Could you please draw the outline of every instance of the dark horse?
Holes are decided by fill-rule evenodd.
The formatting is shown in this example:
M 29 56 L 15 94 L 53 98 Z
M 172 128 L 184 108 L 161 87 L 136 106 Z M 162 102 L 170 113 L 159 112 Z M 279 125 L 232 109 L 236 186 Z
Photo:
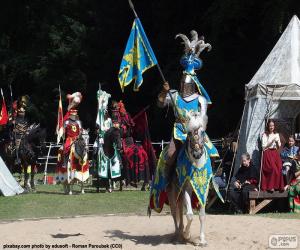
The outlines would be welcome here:
M 105 132 L 104 137 L 104 144 L 102 145 L 98 144 L 97 155 L 96 159 L 99 159 L 98 155 L 99 153 L 103 153 L 106 159 L 112 159 L 115 155 L 115 148 L 120 153 L 122 149 L 122 144 L 120 134 L 120 132 L 118 128 L 113 127 L 111 128 Z M 111 192 L 112 186 L 112 180 L 110 175 L 109 173 L 109 178 L 105 179 L 105 183 L 106 189 L 110 192 Z M 100 181 L 99 170 L 100 166 L 101 168 L 101 163 L 97 161 L 97 183 L 98 181 L 97 188 L 97 192 L 99 192 Z M 120 178 L 116 178 L 113 180 L 119 180 L 120 182 L 120 190 L 122 190 L 122 179 Z M 102 149 L 103 151 L 100 150 Z
M 132 187 L 137 187 L 139 181 L 144 181 L 141 190 L 144 192 L 149 183 L 150 177 L 149 165 L 148 160 L 148 156 L 142 145 L 135 142 L 132 136 L 124 138 L 122 142 L 123 150 L 122 157 L 124 169 L 124 176 L 126 180 L 126 185 L 130 184 Z
M 34 167 L 36 166 L 38 158 L 42 153 L 42 152 L 45 147 L 46 134 L 46 130 L 40 127 L 40 125 L 31 125 L 24 137 L 22 139 L 20 145 L 19 151 L 19 155 L 21 163 L 22 168 L 23 166 L 24 176 L 24 188 L 28 190 L 32 189 L 34 190 L 35 189 L 34 180 L 34 176 L 35 172 Z M 30 177 L 30 183 L 29 180 L 29 174 L 28 167 L 31 166 Z
M 38 125 L 32 125 L 28 130 L 25 135 L 21 140 L 19 149 L 18 153 L 19 159 L 23 168 L 24 174 L 24 188 L 29 191 L 31 189 L 35 190 L 34 177 L 35 171 L 34 169 L 37 163 L 38 158 L 42 153 L 42 151 L 45 146 L 46 130 L 42 128 Z M 28 171 L 30 165 L 31 167 L 31 171 Z M 30 176 L 30 182 L 29 179 L 29 174 Z

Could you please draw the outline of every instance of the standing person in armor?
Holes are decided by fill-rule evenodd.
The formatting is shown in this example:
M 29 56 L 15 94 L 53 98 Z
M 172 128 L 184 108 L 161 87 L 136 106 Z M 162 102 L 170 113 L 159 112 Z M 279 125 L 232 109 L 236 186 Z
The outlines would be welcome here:
M 164 83 L 163 88 L 158 97 L 158 106 L 163 108 L 171 104 L 174 110 L 176 120 L 174 126 L 170 143 L 167 154 L 166 167 L 167 175 L 169 180 L 175 172 L 175 164 L 178 152 L 185 141 L 187 136 L 184 126 L 186 125 L 188 111 L 200 111 L 204 119 L 207 119 L 207 107 L 211 102 L 210 98 L 206 91 L 199 81 L 195 71 L 202 67 L 202 60 L 198 57 L 202 51 L 206 49 L 211 50 L 211 45 L 204 42 L 204 37 L 198 38 L 197 31 L 191 30 L 191 40 L 189 40 L 187 36 L 180 34 L 176 36 L 182 39 L 185 46 L 185 52 L 180 61 L 180 62 L 184 69 L 180 84 L 180 90 L 170 90 L 168 82 Z M 212 157 L 218 157 L 219 155 L 216 149 L 206 134 L 205 135 L 205 146 L 211 158 Z M 171 94 L 168 94 L 169 90 Z

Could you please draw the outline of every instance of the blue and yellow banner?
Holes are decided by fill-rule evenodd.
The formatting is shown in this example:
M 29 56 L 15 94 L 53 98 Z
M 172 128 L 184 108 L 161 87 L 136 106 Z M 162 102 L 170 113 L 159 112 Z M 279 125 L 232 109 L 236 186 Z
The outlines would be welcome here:
M 134 91 L 138 91 L 143 81 L 142 74 L 148 69 L 156 65 L 157 64 L 157 60 L 154 54 L 140 21 L 137 17 L 134 21 L 128 41 L 126 47 L 122 60 L 120 68 L 118 77 L 122 91 L 124 91 L 124 88 L 131 83 L 131 81 L 135 80 L 134 87 Z

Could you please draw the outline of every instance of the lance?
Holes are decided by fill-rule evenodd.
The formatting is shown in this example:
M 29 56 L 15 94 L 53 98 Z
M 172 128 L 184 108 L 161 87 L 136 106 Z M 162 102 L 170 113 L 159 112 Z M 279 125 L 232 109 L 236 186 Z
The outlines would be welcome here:
M 11 106 L 11 114 L 13 126 L 13 134 L 14 139 L 13 141 L 15 147 L 16 145 L 16 125 L 14 120 L 13 107 L 13 100 L 12 87 L 10 83 L 9 85 L 10 92 Z M 19 154 L 17 153 L 19 153 L 17 149 L 16 148 L 16 152 L 17 164 L 20 164 Z
M 62 104 L 62 99 L 61 90 L 60 83 L 59 85 L 59 103 L 61 101 Z M 65 133 L 64 128 L 63 129 L 64 133 L 63 131 L 63 137 L 62 135 L 63 142 L 62 142 L 64 146 L 65 137 Z M 62 108 L 62 113 L 63 121 L 63 125 L 64 127 L 64 119 L 63 110 L 63 106 Z
M 98 94 L 99 96 L 97 96 L 98 102 L 97 116 L 100 128 L 101 131 L 101 121 L 100 112 L 99 114 L 100 110 L 100 101 L 99 103 L 100 99 L 100 94 L 101 88 L 101 83 L 99 80 L 99 85 Z M 97 124 L 97 121 L 96 122 Z
M 174 108 L 175 112 L 175 116 L 179 118 L 179 113 L 178 108 L 175 104 L 175 102 L 171 92 L 170 91 L 169 89 L 168 92 L 167 92 L 170 98 L 172 105 Z M 158 62 L 157 61 L 156 67 L 157 65 L 158 70 L 163 81 L 165 83 L 167 82 L 162 71 L 160 66 Z M 138 18 L 138 16 L 136 12 L 133 4 L 131 0 L 128 0 L 130 8 L 131 8 L 136 18 Z M 181 122 L 183 129 L 184 134 L 185 132 L 185 127 L 183 123 L 181 121 L 180 124 Z
M 10 110 L 11 108 L 11 116 L 13 116 L 13 101 L 12 88 L 10 83 L 9 85 L 10 93 L 11 105 Z

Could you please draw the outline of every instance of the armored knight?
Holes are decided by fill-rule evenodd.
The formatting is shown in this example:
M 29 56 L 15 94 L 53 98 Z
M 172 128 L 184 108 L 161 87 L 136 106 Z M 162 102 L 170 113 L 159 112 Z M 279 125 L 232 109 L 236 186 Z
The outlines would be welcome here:
M 70 152 L 70 148 L 74 141 L 77 139 L 81 132 L 82 128 L 81 122 L 77 113 L 77 110 L 75 109 L 71 109 L 68 117 L 66 121 L 65 119 L 64 126 L 65 136 L 66 138 L 64 148 L 64 152 L 65 156 L 69 154 Z M 66 159 L 68 158 L 67 156 Z
M 120 116 L 121 121 L 121 125 L 120 130 L 121 128 L 121 134 L 122 138 L 125 138 L 132 137 L 133 132 L 133 128 L 135 125 L 135 124 L 129 113 L 126 111 L 124 103 L 121 100 L 118 104 Z
M 14 104 L 14 115 L 12 121 L 12 130 L 11 137 L 15 144 L 16 154 L 16 164 L 18 165 L 20 164 L 20 160 L 18 155 L 20 143 L 22 138 L 26 133 L 29 127 L 29 122 L 26 116 L 26 110 L 28 106 L 29 102 L 29 98 L 26 94 L 25 96 L 21 96 Z
M 187 117 L 187 113 L 190 111 L 200 111 L 204 119 L 207 119 L 206 113 L 208 104 L 212 104 L 209 96 L 199 81 L 195 72 L 202 67 L 202 60 L 198 57 L 202 51 L 206 49 L 209 51 L 211 50 L 211 45 L 204 42 L 204 37 L 198 38 L 197 31 L 191 30 L 191 40 L 186 36 L 182 34 L 178 34 L 175 38 L 181 38 L 185 47 L 185 52 L 180 61 L 180 62 L 184 69 L 180 84 L 180 91 L 170 90 L 168 82 L 164 83 L 163 88 L 158 97 L 158 107 L 164 107 L 168 105 L 173 105 L 176 120 L 174 126 L 172 136 L 168 150 L 166 164 L 169 168 L 172 174 L 176 158 L 180 148 L 187 137 L 184 127 Z M 210 141 L 207 135 L 205 135 L 205 145 L 211 157 L 217 157 L 218 153 L 216 149 Z
M 69 100 L 68 111 L 65 116 L 64 119 L 64 134 L 65 138 L 64 151 L 64 155 L 67 156 L 70 152 L 70 148 L 74 141 L 77 139 L 81 132 L 82 128 L 81 122 L 79 119 L 77 107 L 80 103 L 82 99 L 82 96 L 80 92 L 74 92 L 76 93 L 66 95 L 68 100 Z M 67 158 L 69 157 L 65 157 L 65 159 Z
M 120 128 L 121 120 L 121 116 L 119 110 L 119 106 L 117 101 L 113 100 L 111 104 L 111 118 L 113 126 L 117 128 Z
M 110 94 L 104 91 L 100 90 L 98 92 L 97 90 L 98 106 L 98 112 L 96 122 L 97 134 L 98 140 L 99 138 L 99 143 L 103 144 L 104 143 L 103 140 L 105 132 L 109 130 L 112 126 L 112 121 L 108 114 L 108 110 L 107 110 L 109 99 L 111 96 Z
M 58 182 L 63 182 L 70 179 L 70 176 L 67 176 L 68 170 L 67 171 L 68 162 L 72 160 L 73 156 L 71 153 L 71 148 L 76 140 L 80 135 L 82 131 L 82 125 L 78 115 L 77 107 L 80 103 L 82 98 L 81 93 L 77 92 L 67 96 L 69 103 L 68 107 L 68 111 L 64 117 L 64 125 L 63 123 L 64 130 L 64 137 L 65 139 L 64 144 L 59 150 L 58 155 L 58 159 L 57 170 L 58 174 L 56 178 Z

